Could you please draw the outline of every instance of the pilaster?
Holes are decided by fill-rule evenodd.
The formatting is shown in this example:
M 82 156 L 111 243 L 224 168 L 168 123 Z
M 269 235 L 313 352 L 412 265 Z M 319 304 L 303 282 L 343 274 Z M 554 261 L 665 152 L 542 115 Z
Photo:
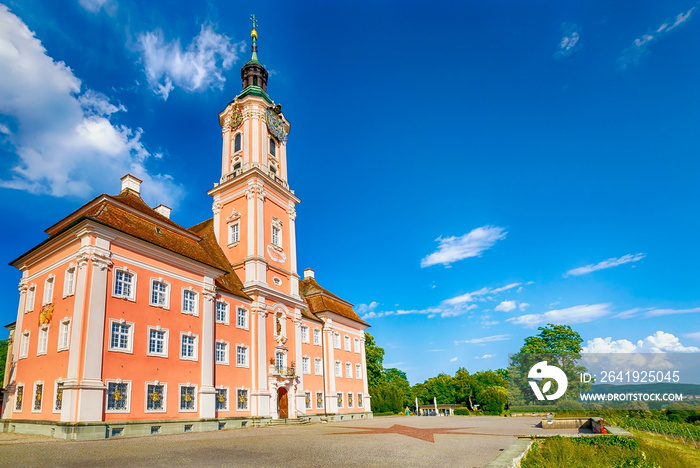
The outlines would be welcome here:
M 201 343 L 201 383 L 199 391 L 200 399 L 199 411 L 201 418 L 214 418 L 216 415 L 216 390 L 214 386 L 214 308 L 216 293 L 214 286 L 214 279 L 209 277 L 204 278 L 205 287 L 202 291 L 203 301 Z

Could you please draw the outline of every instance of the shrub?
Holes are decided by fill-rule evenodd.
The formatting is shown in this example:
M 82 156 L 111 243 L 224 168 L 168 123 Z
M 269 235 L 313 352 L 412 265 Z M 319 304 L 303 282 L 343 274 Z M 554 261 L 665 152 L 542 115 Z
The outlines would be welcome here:
M 459 407 L 454 409 L 454 414 L 457 415 L 469 415 L 471 414 L 470 410 L 466 407 Z

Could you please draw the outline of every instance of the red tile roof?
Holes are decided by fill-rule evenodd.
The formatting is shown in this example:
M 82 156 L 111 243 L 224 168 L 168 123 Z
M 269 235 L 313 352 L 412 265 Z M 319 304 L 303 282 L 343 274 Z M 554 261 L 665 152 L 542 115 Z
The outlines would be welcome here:
M 314 278 L 306 278 L 299 283 L 302 296 L 306 301 L 312 313 L 317 314 L 323 312 L 332 312 L 359 323 L 369 327 L 369 325 L 358 316 L 352 308 L 351 304 L 323 288 L 318 284 Z

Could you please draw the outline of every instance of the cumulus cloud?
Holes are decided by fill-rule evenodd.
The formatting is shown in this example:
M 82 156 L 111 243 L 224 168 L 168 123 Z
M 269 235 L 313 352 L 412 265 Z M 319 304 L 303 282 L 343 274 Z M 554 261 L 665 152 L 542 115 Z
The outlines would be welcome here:
M 575 276 L 579 276 L 600 270 L 607 269 L 630 263 L 637 262 L 645 258 L 645 253 L 638 253 L 636 254 L 628 254 L 618 258 L 610 258 L 596 264 L 592 264 L 570 270 L 565 273 L 563 277 Z
M 147 79 L 152 90 L 165 101 L 176 86 L 190 92 L 199 92 L 211 88 L 222 89 L 226 80 L 223 71 L 229 70 L 238 59 L 238 52 L 241 43 L 232 43 L 230 38 L 215 32 L 211 24 L 202 25 L 200 32 L 184 50 L 178 39 L 167 43 L 161 30 L 140 34 L 137 41 Z
M 509 312 L 513 310 L 517 307 L 516 305 L 516 301 L 515 301 L 509 300 L 511 301 L 503 301 L 494 308 L 495 311 Z
M 376 309 L 376 308 L 379 304 L 375 301 L 373 301 L 368 304 L 364 304 L 364 303 L 356 305 L 354 308 L 355 308 L 355 312 L 359 314 L 365 314 Z
M 623 50 L 618 60 L 619 68 L 624 70 L 639 63 L 643 57 L 650 53 L 649 49 L 652 44 L 664 37 L 670 32 L 682 24 L 689 20 L 696 7 L 692 7 L 685 13 L 682 12 L 672 18 L 668 19 L 656 28 L 647 32 L 634 40 L 631 46 Z
M 602 304 L 580 305 L 564 309 L 554 310 L 539 314 L 529 314 L 507 319 L 507 321 L 517 324 L 523 325 L 529 328 L 533 328 L 540 325 L 548 323 L 559 324 L 571 324 L 589 322 L 609 314 L 611 312 L 609 308 L 611 304 L 601 303 Z
M 450 362 L 456 362 L 458 359 L 458 357 L 454 357 L 450 359 Z
M 82 90 L 82 82 L 65 63 L 53 60 L 30 29 L 5 6 L 0 5 L 0 79 L 0 119 L 4 120 L 9 145 L 19 158 L 12 170 L 11 178 L 0 181 L 2 187 L 55 196 L 75 196 L 84 197 L 94 194 L 96 188 L 105 185 L 105 174 L 119 176 L 129 172 L 144 180 L 143 192 L 145 198 L 175 206 L 183 190 L 173 182 L 171 176 L 160 174 L 150 174 L 146 168 L 147 160 L 153 156 L 141 141 L 142 131 L 113 123 L 111 118 L 114 113 L 126 111 L 122 105 L 112 103 L 104 94 L 88 89 Z
M 581 49 L 580 33 L 580 29 L 578 25 L 572 23 L 564 22 L 561 26 L 563 36 L 559 43 L 557 48 L 553 56 L 556 59 L 562 59 L 571 55 Z
M 484 226 L 475 229 L 468 233 L 458 237 L 450 237 L 444 238 L 440 237 L 436 240 L 439 244 L 438 249 L 421 260 L 421 267 L 425 267 L 438 264 L 447 265 L 457 261 L 472 257 L 480 256 L 482 252 L 490 248 L 499 240 L 505 239 L 507 233 L 504 228 L 493 226 Z
M 481 344 L 489 342 L 500 341 L 506 341 L 510 339 L 511 335 L 509 334 L 501 334 L 499 335 L 494 335 L 483 337 L 464 340 L 455 340 L 454 343 L 455 345 L 464 344 Z
M 495 355 L 493 354 L 485 354 L 481 356 L 476 356 L 473 358 L 478 360 L 481 359 L 489 359 L 495 357 Z
M 651 353 L 674 352 L 699 352 L 700 348 L 692 346 L 684 346 L 677 337 L 672 334 L 661 331 L 657 331 L 656 333 L 634 343 L 625 339 L 614 340 L 610 337 L 603 338 L 599 337 L 587 341 L 587 345 L 582 348 L 582 352 L 587 353 Z

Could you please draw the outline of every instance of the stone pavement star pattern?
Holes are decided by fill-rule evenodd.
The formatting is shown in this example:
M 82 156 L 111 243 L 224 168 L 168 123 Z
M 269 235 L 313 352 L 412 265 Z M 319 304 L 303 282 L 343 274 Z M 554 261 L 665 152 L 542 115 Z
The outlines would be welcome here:
M 419 428 L 396 424 L 395 424 L 388 428 L 364 428 L 357 431 L 350 432 L 334 433 L 328 435 L 346 435 L 359 434 L 363 435 L 368 434 L 398 434 L 434 443 L 434 434 L 452 434 L 456 431 L 464 430 L 466 428 Z

